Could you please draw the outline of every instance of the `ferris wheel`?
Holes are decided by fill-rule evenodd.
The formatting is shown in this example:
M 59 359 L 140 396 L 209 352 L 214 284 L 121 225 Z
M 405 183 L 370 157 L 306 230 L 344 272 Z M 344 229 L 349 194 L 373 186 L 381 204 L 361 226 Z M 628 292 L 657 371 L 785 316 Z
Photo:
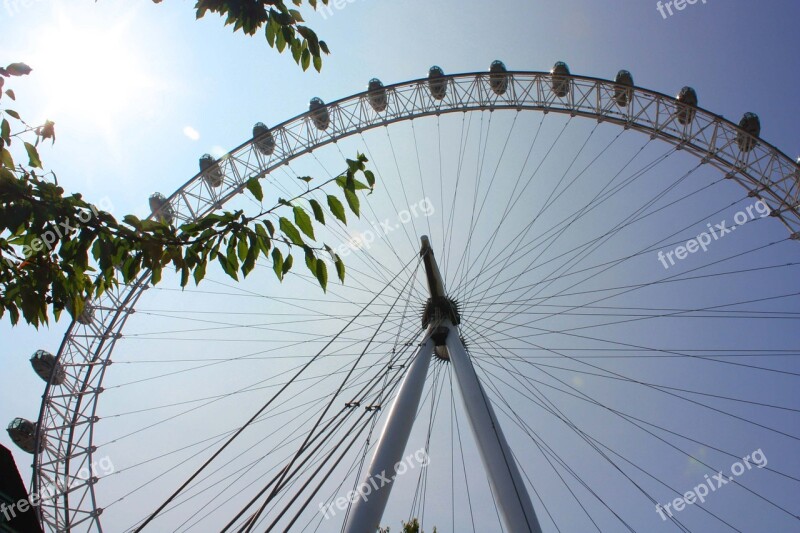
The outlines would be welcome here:
M 37 351 L 30 362 L 46 384 L 38 422 L 15 418 L 8 430 L 15 442 L 34 456 L 33 492 L 43 494 L 38 516 L 47 531 L 370 531 L 417 517 L 425 530 L 454 531 L 751 531 L 755 523 L 800 532 L 797 387 L 800 303 L 800 165 L 760 137 L 759 117 L 746 112 L 738 125 L 698 107 L 698 93 L 686 86 L 674 97 L 635 86 L 631 72 L 621 70 L 612 81 L 573 75 L 561 61 L 549 72 L 510 71 L 498 60 L 485 72 L 448 75 L 434 66 L 426 78 L 387 85 L 373 78 L 365 91 L 328 104 L 314 97 L 307 112 L 273 127 L 257 122 L 251 138 L 221 158 L 202 156 L 199 173 L 170 195 L 150 197 L 153 216 L 180 226 L 225 208 L 250 209 L 257 203 L 242 193 L 249 178 L 262 178 L 268 203 L 308 192 L 308 176 L 336 178 L 346 157 L 365 153 L 378 187 L 360 191 L 360 216 L 343 225 L 331 217 L 316 232 L 347 264 L 346 279 L 322 292 L 299 265 L 280 284 L 266 263 L 240 284 L 213 274 L 198 287 L 181 291 L 169 280 L 150 288 L 148 274 L 88 304 L 86 312 L 71 324 L 57 352 Z M 324 190 L 311 196 L 324 204 Z

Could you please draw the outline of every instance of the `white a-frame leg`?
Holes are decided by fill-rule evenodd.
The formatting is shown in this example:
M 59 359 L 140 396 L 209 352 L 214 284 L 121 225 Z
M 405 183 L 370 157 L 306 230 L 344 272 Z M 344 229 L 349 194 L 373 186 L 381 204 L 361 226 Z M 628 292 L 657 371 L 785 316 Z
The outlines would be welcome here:
M 428 328 L 425 339 L 416 351 L 391 408 L 371 462 L 359 491 L 361 497 L 354 503 L 345 528 L 346 533 L 376 533 L 388 500 L 392 484 L 384 481 L 394 476 L 394 467 L 402 458 L 418 408 L 431 357 L 435 353 L 452 364 L 467 416 L 505 528 L 510 533 L 542 533 L 526 487 L 488 397 L 483 388 L 461 339 L 458 328 L 459 319 L 456 303 L 446 297 L 443 281 L 434 257 L 428 238 L 423 236 L 421 254 L 425 267 L 430 297 L 424 320 Z

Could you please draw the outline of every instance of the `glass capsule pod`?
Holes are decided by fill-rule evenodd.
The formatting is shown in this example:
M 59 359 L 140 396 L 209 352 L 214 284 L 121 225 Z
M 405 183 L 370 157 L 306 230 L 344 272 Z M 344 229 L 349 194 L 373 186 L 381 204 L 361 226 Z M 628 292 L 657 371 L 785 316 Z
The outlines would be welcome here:
M 174 220 L 174 210 L 165 197 L 161 193 L 157 192 L 149 197 L 149 204 L 152 215 L 162 222 L 168 224 L 172 224 Z
M 761 131 L 760 118 L 755 114 L 747 111 L 743 116 L 739 123 L 740 131 L 737 132 L 737 143 L 741 152 L 749 152 L 756 146 L 756 140 L 759 136 Z
M 428 80 L 428 87 L 432 97 L 437 100 L 442 100 L 446 96 L 447 90 L 447 80 L 443 71 L 439 66 L 434 66 L 429 69 Z
M 623 107 L 627 107 L 632 97 L 634 82 L 631 73 L 626 70 L 620 70 L 615 77 L 615 84 L 614 99 L 618 106 Z
M 570 74 L 569 68 L 565 62 L 559 61 L 554 64 L 554 65 L 550 72 L 552 77 L 551 88 L 553 93 L 558 97 L 563 98 L 568 94 L 570 86 L 570 82 L 569 78 Z
M 216 188 L 222 186 L 224 179 L 224 174 L 215 159 L 209 154 L 205 154 L 199 158 L 199 166 L 201 173 L 202 171 L 204 181 L 210 186 Z
M 508 85 L 508 76 L 506 67 L 503 62 L 499 60 L 494 60 L 490 66 L 489 84 L 491 89 L 496 95 L 501 96 L 506 92 Z
M 34 423 L 23 418 L 18 417 L 12 420 L 7 429 L 7 431 L 12 441 L 22 450 L 32 454 L 36 453 L 35 439 L 36 427 Z M 43 440 L 39 447 L 38 452 L 41 452 L 43 448 Z
M 276 144 L 272 134 L 264 123 L 258 122 L 253 127 L 253 134 L 254 144 L 258 151 L 264 155 L 269 156 L 273 154 Z
M 676 97 L 678 104 L 677 118 L 680 124 L 685 125 L 693 121 L 695 116 L 698 99 L 696 91 L 691 87 L 685 86 L 680 91 Z
M 62 385 L 66 379 L 66 373 L 63 367 L 57 360 L 55 356 L 44 350 L 38 350 L 33 355 L 30 360 L 32 366 L 37 375 L 45 381 L 53 385 Z
M 388 99 L 386 90 L 382 82 L 376 78 L 369 80 L 367 98 L 369 103 L 373 110 L 379 113 L 385 111 L 388 105 Z
M 316 128 L 322 131 L 326 130 L 330 124 L 330 116 L 328 110 L 323 101 L 320 98 L 316 97 L 311 99 L 309 106 L 309 110 L 311 113 L 310 117 Z

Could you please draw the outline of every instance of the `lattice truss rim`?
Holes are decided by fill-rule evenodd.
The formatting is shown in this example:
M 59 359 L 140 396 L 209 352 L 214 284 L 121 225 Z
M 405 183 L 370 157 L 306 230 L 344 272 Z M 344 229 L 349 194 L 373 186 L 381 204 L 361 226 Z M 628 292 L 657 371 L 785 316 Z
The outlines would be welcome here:
M 637 87 L 628 88 L 630 97 L 626 106 L 619 106 L 614 95 L 621 86 L 612 81 L 580 76 L 559 77 L 568 80 L 568 92 L 561 98 L 552 91 L 553 75 L 546 72 L 509 71 L 506 93 L 498 95 L 491 90 L 489 73 L 471 73 L 443 76 L 448 90 L 441 100 L 432 97 L 427 78 L 386 86 L 387 106 L 380 114 L 371 107 L 367 91 L 325 105 L 331 120 L 327 129 L 319 130 L 309 111 L 270 129 L 275 145 L 271 155 L 263 155 L 252 138 L 222 158 L 217 165 L 223 175 L 221 187 L 213 188 L 200 172 L 167 199 L 176 224 L 194 221 L 216 210 L 244 189 L 246 181 L 255 176 L 262 178 L 280 166 L 316 148 L 363 131 L 409 119 L 447 113 L 503 109 L 562 113 L 615 123 L 627 129 L 632 128 L 677 146 L 721 170 L 726 176 L 747 189 L 751 196 L 763 198 L 795 239 L 800 239 L 800 166 L 777 148 L 751 135 L 723 117 L 697 107 L 693 117 L 683 125 L 678 119 L 679 111 L 687 109 L 671 96 Z M 135 304 L 147 286 L 148 272 L 135 282 L 112 291 L 91 304 L 95 314 L 90 324 L 71 323 L 56 357 L 68 372 L 65 385 L 45 388 L 37 426 L 37 450 L 43 438 L 43 451 L 34 459 L 33 492 L 57 482 L 70 490 L 38 507 L 41 521 L 52 530 L 61 531 L 93 521 L 96 529 L 102 531 L 95 499 L 95 481 L 77 478 L 81 468 L 92 464 L 96 404 L 114 345 Z M 753 142 L 751 151 L 740 151 L 737 140 L 743 137 Z

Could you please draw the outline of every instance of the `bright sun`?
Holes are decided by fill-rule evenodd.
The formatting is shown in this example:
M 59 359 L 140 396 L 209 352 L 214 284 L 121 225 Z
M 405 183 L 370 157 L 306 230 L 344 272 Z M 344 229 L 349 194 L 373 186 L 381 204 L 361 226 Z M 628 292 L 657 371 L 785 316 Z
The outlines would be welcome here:
M 142 112 L 141 106 L 152 97 L 154 85 L 136 52 L 136 41 L 127 36 L 125 20 L 110 27 L 95 28 L 76 25 L 63 14 L 56 25 L 42 30 L 37 41 L 37 50 L 31 62 L 44 91 L 47 118 L 72 120 L 78 119 L 87 126 L 99 128 L 110 134 L 126 119 Z

